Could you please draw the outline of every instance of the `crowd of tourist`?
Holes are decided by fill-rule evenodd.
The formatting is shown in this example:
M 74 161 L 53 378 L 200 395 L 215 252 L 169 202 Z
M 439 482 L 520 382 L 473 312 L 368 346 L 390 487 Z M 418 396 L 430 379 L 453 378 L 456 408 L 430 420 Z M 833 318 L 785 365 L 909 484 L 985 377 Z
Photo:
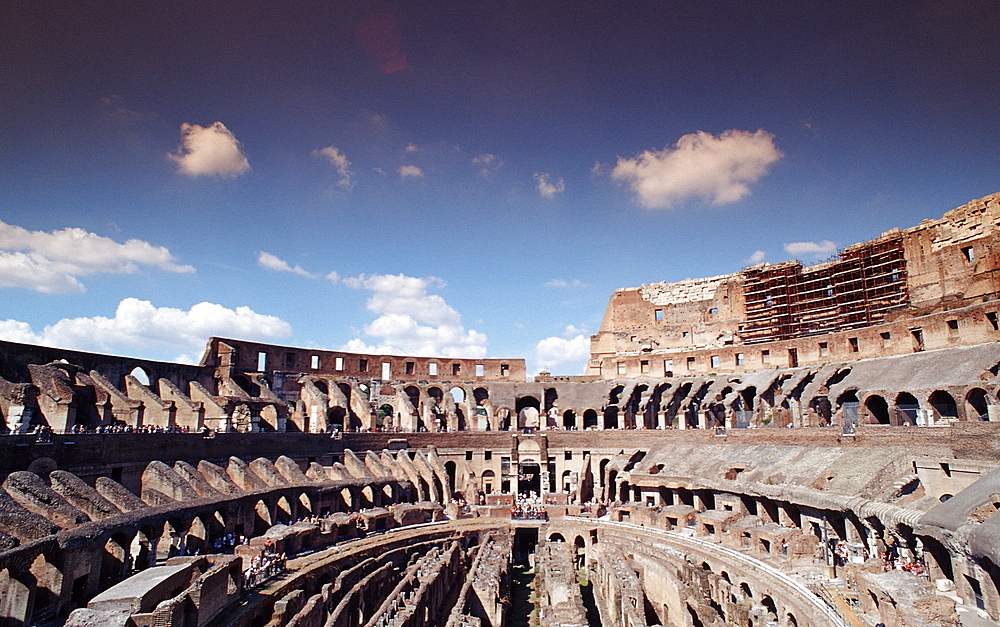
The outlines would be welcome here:
M 287 559 L 284 553 L 277 551 L 272 541 L 268 540 L 261 555 L 252 557 L 243 573 L 243 584 L 245 589 L 255 587 L 283 572 L 285 568 Z
M 548 515 L 544 506 L 545 502 L 536 492 L 532 491 L 526 496 L 518 497 L 512 505 L 510 510 L 512 519 L 525 520 L 548 520 Z

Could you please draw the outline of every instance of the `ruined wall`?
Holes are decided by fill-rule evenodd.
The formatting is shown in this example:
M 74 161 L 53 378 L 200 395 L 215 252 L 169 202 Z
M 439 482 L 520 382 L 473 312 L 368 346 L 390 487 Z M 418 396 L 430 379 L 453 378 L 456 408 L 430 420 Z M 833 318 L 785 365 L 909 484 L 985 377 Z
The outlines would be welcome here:
M 524 359 L 460 359 L 350 353 L 298 348 L 213 337 L 209 341 L 201 361 L 202 366 L 247 372 L 280 371 L 372 379 L 412 381 L 423 380 L 456 381 L 524 381 L 527 374 Z
M 894 229 L 872 240 L 847 247 L 835 260 L 805 268 L 797 261 L 752 266 L 734 274 L 669 283 L 655 283 L 616 291 L 611 297 L 599 332 L 592 337 L 587 373 L 608 379 L 667 373 L 737 372 L 760 367 L 791 367 L 840 359 L 855 359 L 1000 340 L 996 298 L 1000 290 L 1000 253 L 994 245 L 1000 232 L 1000 194 L 994 194 L 948 212 L 940 220 L 927 220 L 907 230 Z

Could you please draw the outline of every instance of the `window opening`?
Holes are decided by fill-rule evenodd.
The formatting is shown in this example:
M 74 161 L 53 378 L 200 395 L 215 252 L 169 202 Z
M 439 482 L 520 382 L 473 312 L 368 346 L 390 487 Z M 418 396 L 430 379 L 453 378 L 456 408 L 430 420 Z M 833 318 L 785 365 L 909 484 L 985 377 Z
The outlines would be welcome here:
M 319 367 L 319 356 L 317 355 L 311 355 L 310 358 L 310 368 L 313 369 L 318 369 Z

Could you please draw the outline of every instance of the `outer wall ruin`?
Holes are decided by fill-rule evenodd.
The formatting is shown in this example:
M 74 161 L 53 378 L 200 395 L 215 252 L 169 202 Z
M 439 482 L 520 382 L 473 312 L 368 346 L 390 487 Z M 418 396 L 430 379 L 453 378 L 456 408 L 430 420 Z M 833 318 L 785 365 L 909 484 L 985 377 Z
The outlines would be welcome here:
M 621 289 L 612 294 L 599 333 L 593 336 L 588 374 L 606 379 L 739 372 L 852 360 L 1000 340 L 997 297 L 1000 292 L 1000 258 L 995 245 L 1000 227 L 1000 194 L 994 194 L 948 212 L 942 217 L 905 230 L 894 229 L 873 240 L 847 247 L 831 261 L 807 267 L 796 261 L 757 264 L 734 274 Z

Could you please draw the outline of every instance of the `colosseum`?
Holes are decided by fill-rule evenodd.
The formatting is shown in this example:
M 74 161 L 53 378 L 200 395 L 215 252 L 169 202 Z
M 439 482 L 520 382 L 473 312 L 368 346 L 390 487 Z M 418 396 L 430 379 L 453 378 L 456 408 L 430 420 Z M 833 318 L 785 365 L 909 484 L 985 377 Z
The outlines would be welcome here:
M 210 338 L 198 366 L 0 342 L 0 625 L 388 627 L 628 626 L 928 627 L 993 625 L 1000 616 L 1000 295 L 1000 193 L 849 247 L 828 262 L 758 264 L 727 275 L 619 289 L 611 297 L 584 376 L 528 376 L 524 359 L 462 359 L 355 354 Z

